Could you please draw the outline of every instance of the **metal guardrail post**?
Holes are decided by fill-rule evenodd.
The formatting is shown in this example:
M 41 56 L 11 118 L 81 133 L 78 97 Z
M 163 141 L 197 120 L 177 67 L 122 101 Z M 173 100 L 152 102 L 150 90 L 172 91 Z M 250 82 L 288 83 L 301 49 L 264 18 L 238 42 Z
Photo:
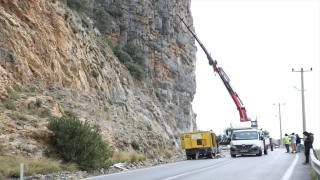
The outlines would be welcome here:
M 23 175 L 24 177 L 24 164 L 22 163 L 20 163 L 20 180 L 23 180 L 24 179 Z
M 310 149 L 310 155 L 312 168 L 313 168 L 317 175 L 317 179 L 320 180 L 320 161 L 318 159 L 316 152 L 315 153 L 314 149 Z

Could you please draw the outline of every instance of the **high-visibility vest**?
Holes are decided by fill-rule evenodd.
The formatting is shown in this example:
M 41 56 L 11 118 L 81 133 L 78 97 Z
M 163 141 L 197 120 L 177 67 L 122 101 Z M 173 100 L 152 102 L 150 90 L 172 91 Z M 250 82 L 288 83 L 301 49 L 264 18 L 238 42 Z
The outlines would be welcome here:
M 289 140 L 288 136 L 285 136 L 284 139 L 284 144 L 289 144 Z

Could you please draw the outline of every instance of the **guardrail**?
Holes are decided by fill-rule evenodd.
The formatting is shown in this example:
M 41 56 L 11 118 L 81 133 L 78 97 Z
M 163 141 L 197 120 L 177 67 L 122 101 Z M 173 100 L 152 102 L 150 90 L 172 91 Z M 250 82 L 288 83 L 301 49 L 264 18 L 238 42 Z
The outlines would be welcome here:
M 310 149 L 310 155 L 312 168 L 313 168 L 317 175 L 317 179 L 320 180 L 320 161 L 318 159 L 316 152 L 315 153 L 314 149 Z

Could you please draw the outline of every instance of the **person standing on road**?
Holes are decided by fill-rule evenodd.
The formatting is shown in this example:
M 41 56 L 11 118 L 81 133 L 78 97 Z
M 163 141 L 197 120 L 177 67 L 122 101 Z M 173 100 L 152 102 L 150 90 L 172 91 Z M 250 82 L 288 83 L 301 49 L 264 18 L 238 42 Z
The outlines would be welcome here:
M 301 141 L 302 137 L 301 139 L 300 137 L 297 133 L 296 135 L 296 142 L 297 152 L 300 152 L 301 146 Z
M 304 139 L 305 153 L 306 161 L 303 163 L 304 165 L 309 164 L 309 157 L 310 149 L 313 148 L 313 142 L 314 138 L 312 133 L 311 132 L 309 133 L 305 131 L 304 133 L 303 131 L 303 135 L 307 137 Z
M 287 152 L 285 153 L 289 153 L 289 139 L 288 134 L 285 134 L 285 136 L 283 140 L 284 143 L 287 150 Z
M 292 133 L 290 137 L 291 146 L 292 150 L 291 148 L 291 153 L 296 153 L 297 152 L 296 147 L 296 137 L 294 133 Z

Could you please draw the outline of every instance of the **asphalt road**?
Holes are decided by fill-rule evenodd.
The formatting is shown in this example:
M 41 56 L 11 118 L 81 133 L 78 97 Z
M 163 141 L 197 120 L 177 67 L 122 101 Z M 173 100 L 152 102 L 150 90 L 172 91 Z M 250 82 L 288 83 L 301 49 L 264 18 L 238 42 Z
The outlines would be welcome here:
M 287 180 L 291 179 L 310 180 L 310 166 L 301 165 L 305 158 L 303 153 L 291 154 L 285 153 L 285 149 L 275 149 L 271 152 L 269 148 L 268 155 L 257 156 L 253 155 L 238 156 L 234 158 L 230 157 L 229 152 L 224 152 L 225 157 L 222 157 L 214 159 L 209 159 L 189 160 L 146 168 L 99 176 L 88 178 L 85 179 L 104 180 L 182 180 L 180 179 L 187 180 L 232 180 L 236 179 L 243 180 Z

